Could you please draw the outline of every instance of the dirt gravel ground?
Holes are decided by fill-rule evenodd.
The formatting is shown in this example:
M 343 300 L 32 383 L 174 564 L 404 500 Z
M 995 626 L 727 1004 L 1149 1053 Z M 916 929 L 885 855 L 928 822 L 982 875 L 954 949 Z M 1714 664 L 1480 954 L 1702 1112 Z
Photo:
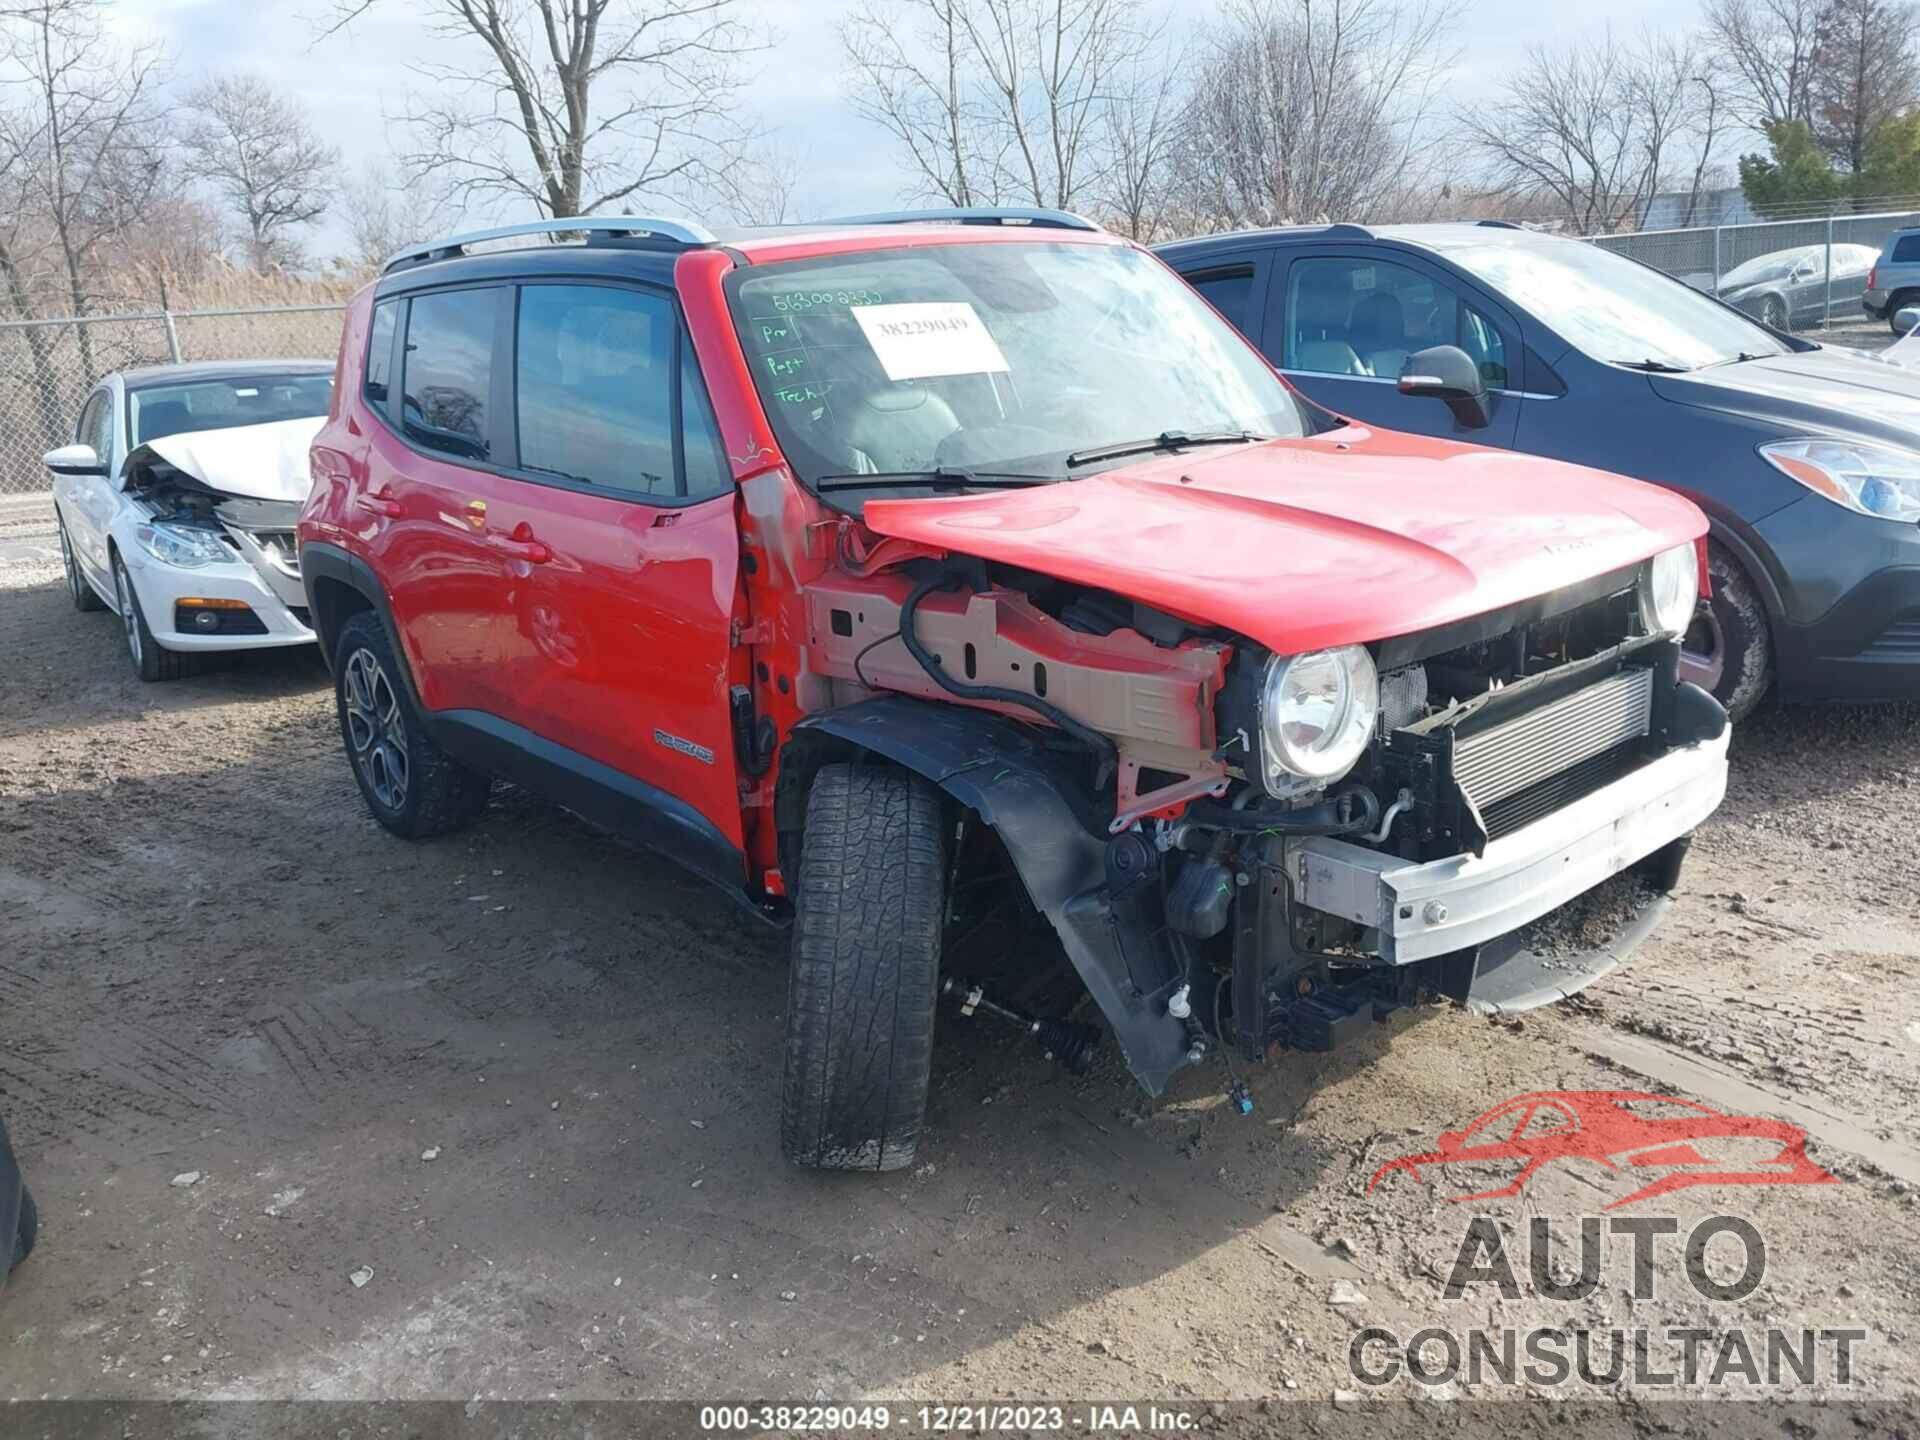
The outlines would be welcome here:
M 129 671 L 111 615 L 73 611 L 37 520 L 15 518 L 0 565 L 0 1101 L 44 1214 L 41 1247 L 0 1298 L 0 1396 L 38 1398 L 1100 1398 L 1349 1403 L 1348 1340 L 1361 1327 L 1817 1326 L 1862 1328 L 1850 1385 L 1754 1386 L 1723 1370 L 1714 1397 L 1874 1398 L 1895 1416 L 1845 1433 L 1913 1433 L 1920 1312 L 1920 709 L 1772 710 L 1736 735 L 1731 797 L 1698 838 L 1677 905 L 1636 959 L 1573 1002 L 1505 1021 L 1438 1007 L 1398 1017 L 1337 1057 L 1286 1056 L 1250 1073 L 1255 1113 L 1231 1114 L 1220 1068 L 1186 1072 L 1170 1096 L 1149 1104 L 1110 1057 L 1082 1080 L 1063 1075 L 1003 1029 L 942 1015 L 927 1140 L 913 1172 L 877 1178 L 811 1176 L 782 1166 L 776 1128 L 785 974 L 781 941 L 658 858 L 617 847 L 560 812 L 507 791 L 472 832 L 423 846 L 393 840 L 368 820 L 340 753 L 327 677 L 310 653 L 241 658 L 175 684 L 143 687 Z M 1628 1252 L 1610 1244 L 1601 1286 L 1585 1299 L 1441 1293 L 1473 1211 L 1523 1237 L 1532 1218 L 1561 1219 L 1555 1255 L 1571 1262 L 1578 1222 L 1643 1181 L 1582 1161 L 1543 1169 L 1520 1195 L 1461 1205 L 1452 1196 L 1505 1185 L 1519 1167 L 1373 1173 L 1516 1094 L 1641 1089 L 1805 1127 L 1811 1156 L 1838 1184 L 1697 1187 L 1622 1208 L 1638 1216 L 1743 1216 L 1765 1238 L 1765 1279 L 1746 1299 L 1710 1302 L 1685 1282 L 1676 1239 L 1657 1258 L 1655 1299 L 1632 1300 Z M 1607 1398 L 1630 1431 L 1698 1426 L 1731 1435 L 1812 1433 L 1771 1406 L 1659 1410 L 1671 1389 L 1574 1382 L 1550 1393 Z M 1409 1383 L 1382 1387 L 1401 1415 L 1440 1416 L 1424 1401 L 1520 1397 L 1527 1386 Z M 1531 1434 L 1553 1412 L 1509 1405 L 1490 1427 Z

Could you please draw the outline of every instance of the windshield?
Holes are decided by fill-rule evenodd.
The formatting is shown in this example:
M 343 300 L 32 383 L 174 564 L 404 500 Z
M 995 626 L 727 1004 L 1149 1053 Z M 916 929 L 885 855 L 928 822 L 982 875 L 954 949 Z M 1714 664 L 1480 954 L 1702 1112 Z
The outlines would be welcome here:
M 1755 323 L 1667 275 L 1585 241 L 1566 241 L 1448 247 L 1446 257 L 1537 317 L 1594 360 L 1688 370 L 1741 358 L 1785 353 L 1778 340 Z
M 329 410 L 332 382 L 330 374 L 261 375 L 143 387 L 130 392 L 131 429 L 135 445 L 180 433 L 324 416 Z
M 1125 246 L 1002 242 L 940 245 L 847 254 L 735 270 L 727 282 L 734 320 L 775 433 L 800 478 L 954 470 L 1060 478 L 1088 473 L 1090 449 L 1181 432 L 1193 436 L 1241 431 L 1272 437 L 1304 434 L 1302 411 L 1271 369 L 1207 304 L 1154 258 Z

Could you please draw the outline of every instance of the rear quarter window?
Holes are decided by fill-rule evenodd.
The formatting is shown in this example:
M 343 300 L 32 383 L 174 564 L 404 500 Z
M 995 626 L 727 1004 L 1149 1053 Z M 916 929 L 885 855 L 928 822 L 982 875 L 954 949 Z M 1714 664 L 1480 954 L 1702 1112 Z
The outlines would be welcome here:
M 1892 263 L 1920 263 L 1920 234 L 1902 235 L 1895 240 L 1891 257 Z

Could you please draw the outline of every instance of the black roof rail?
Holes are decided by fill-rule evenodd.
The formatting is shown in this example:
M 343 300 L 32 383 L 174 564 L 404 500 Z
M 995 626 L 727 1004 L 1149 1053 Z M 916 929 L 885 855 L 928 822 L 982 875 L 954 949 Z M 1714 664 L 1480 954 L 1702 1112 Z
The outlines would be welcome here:
M 1515 230 L 1521 230 L 1526 228 L 1517 222 L 1505 219 L 1492 218 L 1494 219 L 1480 219 L 1474 222 L 1478 227 L 1493 228 L 1501 228 Z
M 821 225 L 861 225 L 927 223 L 1029 226 L 1033 227 L 1099 231 L 1102 227 L 1084 217 L 1063 210 L 1033 207 L 995 206 L 904 210 L 835 217 L 814 223 Z
M 503 239 L 584 232 L 590 237 L 646 237 L 692 247 L 714 244 L 718 237 L 695 222 L 667 217 L 604 216 L 600 217 L 559 217 L 468 232 L 408 247 L 391 256 L 382 267 L 383 275 L 406 265 L 461 256 L 470 245 Z
M 1337 222 L 1326 225 L 1324 233 L 1330 238 L 1369 240 L 1376 238 L 1372 230 L 1366 226 L 1345 222 Z

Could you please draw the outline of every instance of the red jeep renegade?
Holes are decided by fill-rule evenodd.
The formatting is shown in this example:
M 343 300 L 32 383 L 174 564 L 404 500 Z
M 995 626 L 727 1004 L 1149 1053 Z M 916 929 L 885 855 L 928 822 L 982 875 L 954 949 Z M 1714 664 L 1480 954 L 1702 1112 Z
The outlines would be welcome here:
M 1362 427 L 1307 404 L 1159 259 L 1073 215 L 1000 210 L 902 214 L 721 237 L 683 221 L 575 218 L 447 239 L 401 253 L 351 307 L 299 537 L 314 624 L 335 676 L 344 746 L 371 811 L 393 833 L 419 839 L 472 822 L 500 776 L 673 857 L 794 935 L 782 1125 L 788 1156 L 805 1166 L 890 1170 L 910 1162 L 924 1118 L 936 998 L 1016 1020 L 1065 1062 L 1083 1062 L 1100 1029 L 991 998 L 951 945 L 991 898 L 1046 921 L 1146 1090 L 1214 1053 L 1256 1058 L 1278 1045 L 1325 1049 L 1426 992 L 1490 1007 L 1538 1004 L 1584 985 L 1624 948 L 1548 961 L 1513 933 L 1632 865 L 1662 892 L 1725 786 L 1726 716 L 1708 694 L 1676 679 L 1677 639 L 1695 609 L 1702 513 L 1674 493 L 1561 463 Z M 1472 415 L 1487 399 L 1469 357 L 1441 346 L 1413 356 L 1399 383 Z M 1016 981 L 1049 953 L 1027 944 L 999 956 Z

